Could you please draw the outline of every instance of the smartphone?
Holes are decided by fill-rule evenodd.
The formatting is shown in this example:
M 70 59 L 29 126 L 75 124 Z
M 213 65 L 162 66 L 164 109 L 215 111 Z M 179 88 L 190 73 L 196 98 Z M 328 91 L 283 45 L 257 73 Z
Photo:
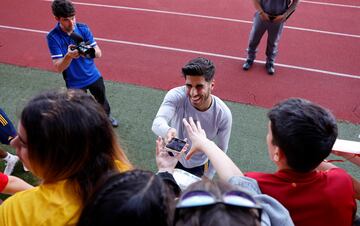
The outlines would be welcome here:
M 172 138 L 165 147 L 166 147 L 169 152 L 171 152 L 180 153 L 181 151 L 184 147 L 186 145 L 186 141 L 176 138 Z

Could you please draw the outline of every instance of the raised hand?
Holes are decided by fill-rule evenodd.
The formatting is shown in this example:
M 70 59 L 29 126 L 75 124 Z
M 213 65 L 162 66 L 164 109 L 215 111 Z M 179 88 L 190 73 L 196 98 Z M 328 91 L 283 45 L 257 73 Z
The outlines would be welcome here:
M 215 143 L 210 140 L 206 138 L 206 134 L 204 130 L 203 130 L 199 121 L 195 124 L 192 118 L 190 116 L 189 121 L 183 118 L 183 122 L 187 131 L 189 138 L 192 142 L 192 146 L 186 157 L 187 160 L 190 159 L 193 154 L 200 150 L 206 154 L 214 168 L 218 173 L 220 178 L 227 181 L 233 176 L 243 176 L 243 173 L 241 171 L 234 163 Z
M 190 141 L 191 139 L 192 145 L 191 149 L 188 153 L 186 157 L 187 160 L 191 158 L 192 155 L 201 149 L 201 147 L 209 141 L 206 137 L 206 134 L 204 130 L 203 130 L 199 121 L 196 122 L 196 125 L 192 117 L 190 117 L 189 119 L 189 123 L 184 117 L 183 122 L 184 124 L 188 134 Z
M 174 153 L 174 156 L 170 156 L 168 152 L 165 148 L 165 144 L 162 138 L 158 137 L 156 141 L 156 162 L 159 172 L 163 172 L 168 171 L 166 172 L 172 173 L 178 161 L 183 153 L 187 150 L 188 144 L 186 144 L 180 153 Z

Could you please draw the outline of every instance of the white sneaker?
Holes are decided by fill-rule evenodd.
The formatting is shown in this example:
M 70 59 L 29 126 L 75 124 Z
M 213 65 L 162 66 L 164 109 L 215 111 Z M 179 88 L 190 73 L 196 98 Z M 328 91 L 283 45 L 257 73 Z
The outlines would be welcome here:
M 108 118 L 111 123 L 113 127 L 118 127 L 119 125 L 119 123 L 115 118 L 110 115 L 109 114 Z
M 23 169 L 25 172 L 29 172 L 29 169 L 24 166 L 26 165 L 23 165 Z
M 7 161 L 5 161 L 6 166 L 4 172 L 4 174 L 8 175 L 12 175 L 11 174 L 13 171 L 16 164 L 19 160 L 18 156 L 14 155 L 9 156 L 12 157 Z

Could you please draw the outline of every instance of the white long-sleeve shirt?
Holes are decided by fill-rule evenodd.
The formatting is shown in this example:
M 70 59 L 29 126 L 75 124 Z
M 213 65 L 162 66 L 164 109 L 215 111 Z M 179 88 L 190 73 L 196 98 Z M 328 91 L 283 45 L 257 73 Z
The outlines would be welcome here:
M 188 138 L 187 133 L 182 121 L 182 119 L 191 117 L 195 120 L 200 121 L 202 127 L 205 131 L 208 138 L 216 143 L 220 149 L 226 153 L 227 151 L 231 132 L 232 120 L 232 115 L 230 110 L 222 100 L 211 94 L 212 102 L 210 108 L 205 111 L 198 111 L 191 103 L 188 96 L 186 94 L 186 86 L 181 86 L 170 90 L 166 95 L 152 124 L 152 130 L 157 136 L 165 137 L 170 128 L 175 128 L 177 131 L 177 137 L 181 139 Z M 184 154 L 180 160 L 180 161 L 183 166 L 187 168 L 191 168 L 205 164 L 208 160 L 207 156 L 201 152 L 194 154 L 190 160 L 185 160 Z M 215 170 L 210 163 L 208 170 L 204 175 L 211 179 L 215 174 Z M 191 149 L 191 141 L 188 139 L 189 147 Z

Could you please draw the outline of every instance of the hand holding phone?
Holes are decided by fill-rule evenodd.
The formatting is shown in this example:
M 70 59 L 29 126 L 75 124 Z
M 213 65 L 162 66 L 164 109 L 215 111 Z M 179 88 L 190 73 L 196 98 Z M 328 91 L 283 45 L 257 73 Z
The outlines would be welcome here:
M 156 141 L 156 164 L 159 171 L 160 172 L 167 172 L 172 173 L 175 167 L 178 162 L 178 157 L 179 159 L 180 155 L 172 156 L 169 153 L 173 154 L 171 153 L 173 152 L 169 152 L 166 147 L 165 149 L 165 144 L 163 138 L 159 136 Z

